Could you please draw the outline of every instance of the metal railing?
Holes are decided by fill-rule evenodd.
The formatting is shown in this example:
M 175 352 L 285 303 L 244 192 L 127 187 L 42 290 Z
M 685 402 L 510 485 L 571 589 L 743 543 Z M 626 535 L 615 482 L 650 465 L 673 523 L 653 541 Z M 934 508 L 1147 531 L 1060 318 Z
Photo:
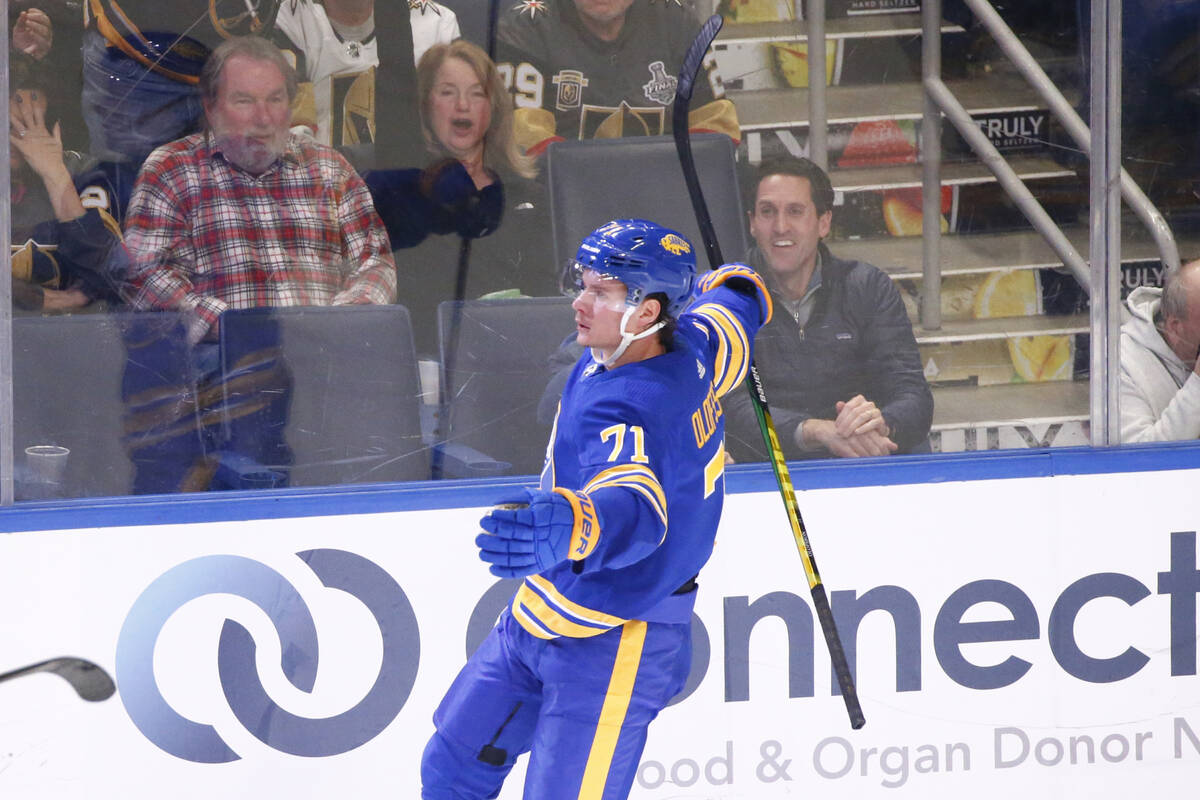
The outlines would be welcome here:
M 1083 258 L 941 78 L 941 0 L 922 0 L 922 79 L 925 92 L 921 134 L 923 212 L 922 227 L 923 243 L 922 282 L 919 317 L 924 330 L 941 328 L 941 117 L 950 122 L 1091 298 L 1092 332 L 1105 346 L 1091 348 L 1091 415 L 1094 445 L 1105 445 L 1119 441 L 1117 398 L 1120 252 L 1120 204 L 1122 198 L 1151 234 L 1165 268 L 1176 268 L 1180 264 L 1179 250 L 1165 218 L 1120 164 L 1121 0 L 1092 0 L 1090 71 L 1090 128 L 987 0 L 962 0 L 1033 89 L 1037 92 L 1091 164 L 1089 260 Z M 805 0 L 809 72 L 809 158 L 826 170 L 828 161 L 825 56 L 825 0 Z
M 828 172 L 828 150 L 827 137 L 828 115 L 826 101 L 826 80 L 825 0 L 807 0 L 805 5 L 808 69 L 810 130 L 809 137 L 809 159 Z
M 1120 165 L 1120 0 L 1092 0 L 1090 74 L 1092 125 L 1090 129 L 987 0 L 963 0 L 1029 84 L 1049 106 L 1081 151 L 1091 159 L 1090 222 L 1090 265 L 1076 251 L 1061 230 L 971 118 L 968 112 L 941 80 L 940 45 L 941 0 L 924 0 L 922 7 L 923 49 L 923 81 L 926 95 L 923 151 L 924 241 L 921 323 L 926 330 L 940 328 L 940 230 L 936 214 L 940 197 L 940 136 L 934 135 L 930 117 L 943 113 L 1092 298 L 1092 337 L 1106 346 L 1091 348 L 1091 409 L 1093 445 L 1105 445 L 1118 442 L 1117 335 L 1119 331 L 1120 197 L 1124 199 L 1153 236 L 1165 267 L 1179 266 L 1178 246 L 1163 216 Z
M 12 381 L 13 368 L 12 305 L 11 277 L 6 276 L 0 283 L 0 508 L 14 503 L 14 457 L 13 452 L 15 439 L 13 430 L 14 400 Z M 6 194 L 0 200 L 0 252 L 7 254 L 11 252 L 11 224 L 9 140 L 5 135 L 0 150 L 0 186 Z M 3 87 L 4 97 L 8 97 L 9 76 L 9 50 L 5 47 L 0 55 L 0 83 Z M 0 111 L 0 130 L 9 131 L 9 109 L 6 101 Z M 8 0 L 0 0 L 0 19 L 8 20 Z

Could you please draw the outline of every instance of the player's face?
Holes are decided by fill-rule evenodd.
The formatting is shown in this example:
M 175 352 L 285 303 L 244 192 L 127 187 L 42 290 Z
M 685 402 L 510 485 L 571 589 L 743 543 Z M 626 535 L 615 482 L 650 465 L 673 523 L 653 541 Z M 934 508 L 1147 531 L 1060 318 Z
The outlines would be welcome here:
M 430 124 L 436 138 L 447 151 L 461 160 L 477 157 L 482 151 L 485 137 L 491 122 L 490 99 L 479 77 L 467 62 L 457 57 L 445 58 L 435 75 L 430 101 L 431 117 Z
M 633 0 L 574 0 L 577 11 L 585 21 L 600 24 L 610 24 L 619 20 L 623 20 L 626 12 L 632 4 Z
M 626 307 L 627 287 L 620 281 L 603 278 L 593 270 L 585 270 L 582 275 L 582 290 L 572 303 L 577 327 L 577 341 L 581 346 L 595 348 L 604 352 L 614 351 L 621 341 L 620 323 Z
M 282 153 L 287 140 L 291 114 L 285 77 L 276 64 L 236 54 L 226 62 L 220 76 L 215 100 L 205 103 L 206 117 L 225 157 L 252 174 L 262 174 Z
M 807 178 L 791 175 L 772 175 L 763 179 L 758 186 L 754 207 L 750 214 L 750 231 L 773 273 L 785 276 L 811 267 L 815 260 L 819 241 L 830 232 L 831 212 L 818 215 L 811 196 L 811 188 Z

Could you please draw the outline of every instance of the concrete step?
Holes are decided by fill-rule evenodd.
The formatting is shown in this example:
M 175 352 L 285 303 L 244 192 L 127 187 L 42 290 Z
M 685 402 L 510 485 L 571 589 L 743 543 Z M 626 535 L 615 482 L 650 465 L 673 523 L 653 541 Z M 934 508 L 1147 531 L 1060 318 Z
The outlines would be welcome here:
M 893 164 L 834 168 L 830 174 L 836 192 L 831 237 L 835 241 L 918 236 L 922 235 L 922 167 L 914 161 Z M 1030 223 L 1000 186 L 991 172 L 979 161 L 947 161 L 942 166 L 942 231 L 948 234 L 979 234 L 1026 230 Z M 1026 185 L 1052 219 L 1061 226 L 1073 226 L 1086 219 L 1087 193 L 1075 171 L 1036 151 L 1006 154 L 1006 163 Z
M 942 236 L 940 251 L 941 275 L 947 276 L 1015 269 L 1060 268 L 1062 263 L 1038 232 L 1029 230 L 1004 233 Z M 863 260 L 882 269 L 895 279 L 921 279 L 923 238 L 915 236 L 834 241 L 829 244 L 839 257 Z M 1122 228 L 1121 261 L 1128 264 L 1159 260 L 1158 251 L 1152 240 L 1139 225 L 1127 224 Z M 1185 261 L 1200 257 L 1200 234 L 1182 234 L 1177 241 L 1181 257 Z M 1078 252 L 1086 258 L 1089 234 L 1086 228 L 1069 228 L 1064 232 Z
M 908 188 L 918 188 L 922 186 L 922 166 L 916 163 L 829 170 L 829 176 L 836 192 L 847 193 Z M 1074 177 L 1076 173 L 1048 157 L 1037 155 L 1018 155 L 1008 159 L 1010 165 L 1022 180 L 1029 181 Z M 942 164 L 941 181 L 943 186 L 962 186 L 994 183 L 996 179 L 990 170 L 981 162 L 950 162 Z
M 886 14 L 860 15 L 826 20 L 825 31 L 826 39 L 842 40 L 921 36 L 921 15 L 912 13 Z M 738 23 L 726 23 L 714 44 L 718 49 L 722 46 L 778 42 L 807 42 L 808 23 L 802 19 L 770 22 Z M 957 24 L 944 21 L 940 28 L 942 35 L 964 33 L 965 29 Z
M 918 324 L 912 328 L 918 345 L 1014 338 L 1029 336 L 1077 334 L 1088 333 L 1090 328 L 1090 317 L 1083 313 L 1059 316 L 1044 315 L 951 321 L 943 322 L 941 329 L 931 331 L 925 330 Z
M 965 386 L 933 387 L 934 413 L 932 431 L 954 430 L 969 427 L 991 427 L 1009 425 L 1039 425 L 1088 420 L 1089 414 L 1089 384 L 1085 381 L 1057 381 L 1040 383 L 1019 383 L 985 386 Z
M 833 86 L 887 85 L 921 81 L 921 50 L 920 16 L 911 14 L 890 14 L 830 19 L 825 27 L 826 83 Z M 809 85 L 809 65 L 807 22 L 789 20 L 782 22 L 728 23 L 714 44 L 714 51 L 726 89 L 736 91 L 805 88 Z M 966 78 L 969 41 L 962 26 L 946 23 L 942 26 L 943 78 Z
M 918 120 L 922 117 L 923 89 L 919 82 L 906 82 L 885 85 L 833 86 L 827 88 L 828 123 L 832 125 L 879 120 Z M 749 132 L 786 128 L 808 127 L 809 121 L 808 88 L 777 88 L 745 91 L 730 91 L 728 95 L 737 108 L 743 136 Z M 988 75 L 972 79 L 947 81 L 949 87 L 973 116 L 1042 111 L 1046 105 L 1020 78 L 1009 75 Z

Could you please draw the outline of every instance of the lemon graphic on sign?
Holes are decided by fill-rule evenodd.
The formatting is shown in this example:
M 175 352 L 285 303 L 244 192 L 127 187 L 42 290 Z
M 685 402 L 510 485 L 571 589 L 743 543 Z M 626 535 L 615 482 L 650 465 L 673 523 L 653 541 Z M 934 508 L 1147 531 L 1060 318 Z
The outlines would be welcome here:
M 1073 335 L 1041 335 L 1040 336 L 1022 337 L 1008 340 L 1007 344 L 1014 368 L 1019 376 L 1027 382 L 1056 381 L 1071 380 L 1073 371 Z
M 1031 269 L 991 273 L 978 289 L 973 303 L 974 315 L 977 319 L 1002 317 L 1031 316 L 1041 313 L 1040 295 L 1036 277 Z
M 770 22 L 788 20 L 793 19 L 792 4 L 783 0 L 728 0 L 720 6 L 719 12 L 725 17 L 726 22 L 735 23 Z
M 1041 297 L 1036 276 L 1031 269 L 991 273 L 979 288 L 973 303 L 975 318 L 986 318 L 1032 316 L 1042 313 Z M 1071 379 L 1073 370 L 1073 335 L 1040 335 L 1007 339 L 1006 343 L 1014 370 L 1021 380 L 1035 382 Z

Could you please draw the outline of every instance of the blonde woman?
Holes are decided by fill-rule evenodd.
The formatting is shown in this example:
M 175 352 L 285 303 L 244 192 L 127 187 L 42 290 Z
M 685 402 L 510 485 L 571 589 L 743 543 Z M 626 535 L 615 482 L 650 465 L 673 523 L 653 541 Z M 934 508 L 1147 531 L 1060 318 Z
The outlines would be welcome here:
M 468 41 L 460 39 L 449 44 L 432 46 L 422 57 L 417 66 L 418 94 L 421 99 L 422 127 L 427 146 L 433 154 L 456 158 L 466 169 L 478 189 L 482 189 L 494 180 L 494 173 L 513 175 L 528 179 L 536 176 L 532 159 L 521 153 L 514 140 L 512 100 L 495 65 L 483 50 Z
M 428 165 L 423 168 L 374 171 L 364 175 L 397 252 L 401 282 L 399 301 L 410 309 L 418 352 L 437 353 L 436 305 L 443 300 L 472 299 L 505 289 L 536 296 L 557 294 L 556 270 L 549 257 L 549 224 L 545 214 L 544 189 L 537 181 L 533 158 L 522 155 L 514 140 L 512 99 L 491 59 L 477 46 L 464 40 L 431 46 L 417 64 L 418 97 Z

